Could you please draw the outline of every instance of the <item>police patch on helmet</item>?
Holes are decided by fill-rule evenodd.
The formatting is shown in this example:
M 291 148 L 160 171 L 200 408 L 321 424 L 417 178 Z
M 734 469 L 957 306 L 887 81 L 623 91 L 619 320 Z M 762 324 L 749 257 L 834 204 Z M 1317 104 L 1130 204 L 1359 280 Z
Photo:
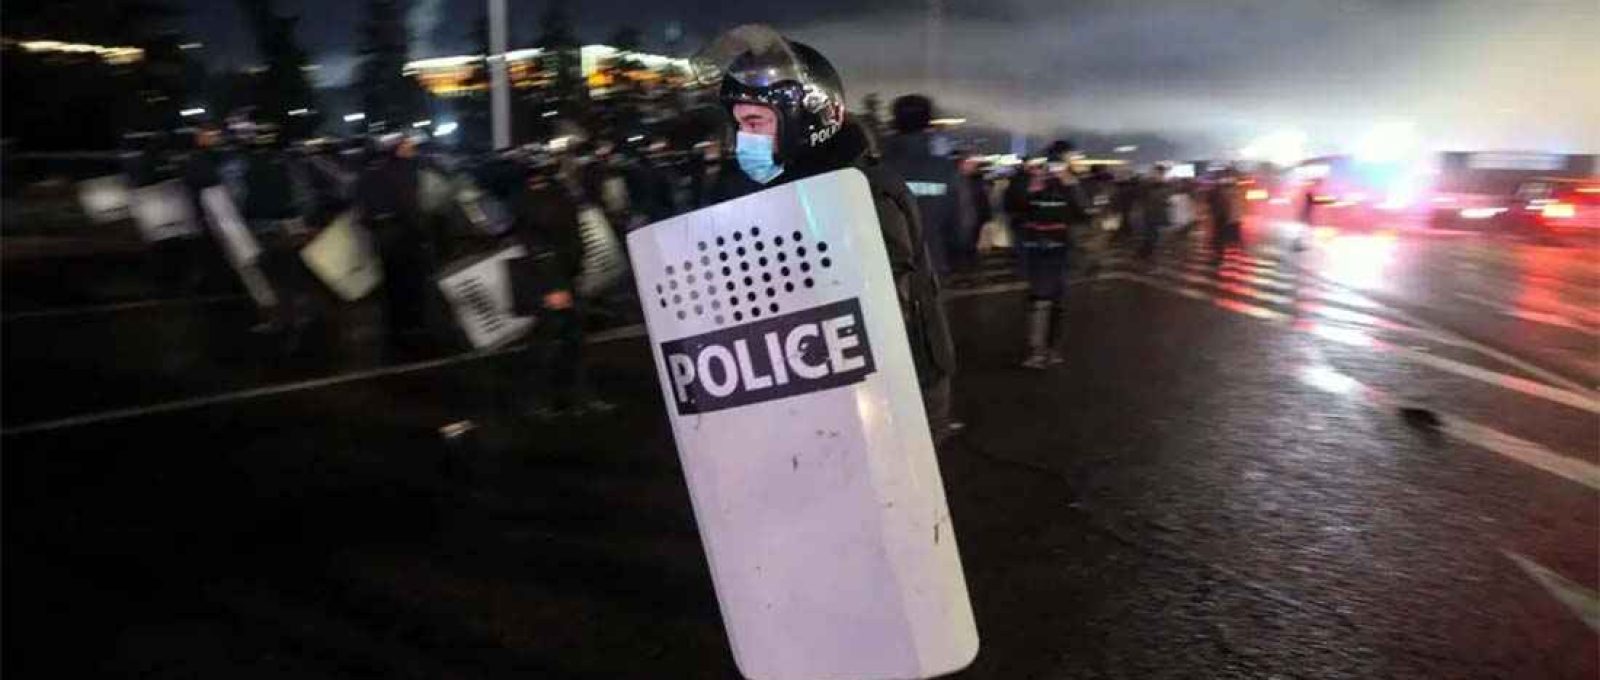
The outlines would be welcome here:
M 875 371 L 874 360 L 858 300 L 854 298 L 718 331 L 661 343 L 660 349 L 671 380 L 673 397 L 680 415 L 700 414 L 785 398 L 857 383 Z

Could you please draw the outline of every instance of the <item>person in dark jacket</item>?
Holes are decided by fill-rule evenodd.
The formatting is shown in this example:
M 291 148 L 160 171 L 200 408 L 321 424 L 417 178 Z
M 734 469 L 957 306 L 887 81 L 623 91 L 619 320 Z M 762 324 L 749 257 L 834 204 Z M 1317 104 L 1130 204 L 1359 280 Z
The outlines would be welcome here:
M 942 280 L 948 279 L 952 261 L 966 251 L 975 234 L 976 218 L 967 185 L 953 160 L 935 154 L 932 149 L 933 139 L 930 130 L 933 106 L 931 100 L 921 95 L 908 95 L 896 98 L 892 104 L 893 126 L 896 132 L 883 143 L 883 164 L 897 173 L 905 182 L 915 198 L 922 221 L 924 240 L 932 263 Z
M 1013 180 L 1014 188 L 1008 202 L 1016 228 L 1023 272 L 1029 286 L 1027 315 L 1025 319 L 1026 356 L 1021 366 L 1037 370 L 1065 362 L 1060 347 L 1065 331 L 1065 313 L 1066 279 L 1076 232 L 1087 231 L 1090 213 L 1087 202 L 1067 161 L 1071 146 L 1058 140 L 1047 151 L 1044 165 L 1031 164 Z
M 782 54 L 743 52 L 731 61 L 722 80 L 720 98 L 737 125 L 736 161 L 721 173 L 710 197 L 714 204 L 767 188 L 848 167 L 858 168 L 866 177 L 871 190 L 924 399 L 935 440 L 940 442 L 961 427 L 950 418 L 950 386 L 956 367 L 953 343 L 939 296 L 939 282 L 927 252 L 915 200 L 905 183 L 874 156 L 869 134 L 845 114 L 843 84 L 831 64 L 810 46 L 786 40 Z M 794 76 L 765 85 L 770 72 L 780 72 Z M 768 58 L 786 58 L 786 63 L 767 63 Z
M 1215 261 L 1220 263 L 1223 259 L 1226 250 L 1231 247 L 1236 249 L 1242 247 L 1241 218 L 1242 191 L 1239 185 L 1237 172 L 1230 167 L 1217 174 L 1207 195 L 1207 204 L 1211 221 L 1212 255 Z
M 241 213 L 262 250 L 257 265 L 270 286 L 276 303 L 262 310 L 267 318 L 255 330 L 283 335 L 286 350 L 298 349 L 302 334 L 318 315 L 317 282 L 298 257 L 298 251 L 313 237 L 305 221 L 306 202 L 303 176 L 296 160 L 284 151 L 282 142 L 274 126 L 263 124 L 254 127 L 249 138 L 251 149 L 246 159 L 243 181 L 245 193 Z
M 533 311 L 538 317 L 533 339 L 523 356 L 531 371 L 515 371 L 516 375 L 532 373 L 531 402 L 526 414 L 538 420 L 589 414 L 604 414 L 615 410 L 615 405 L 595 397 L 587 380 L 583 351 L 583 301 L 573 292 L 584 261 L 583 243 L 579 231 L 579 206 L 570 189 L 552 172 L 533 172 L 525 189 L 516 195 L 513 235 L 529 254 L 541 307 Z
M 1153 257 L 1162 232 L 1169 227 L 1168 199 L 1171 195 L 1170 187 L 1165 182 L 1166 167 L 1157 164 L 1152 170 L 1149 176 L 1137 178 L 1135 194 L 1137 219 L 1140 238 L 1137 254 L 1141 259 L 1148 260 Z
M 356 184 L 355 201 L 364 223 L 372 232 L 383 270 L 384 303 L 386 336 L 391 350 L 405 352 L 422 349 L 426 336 L 425 311 L 430 266 L 419 196 L 419 168 L 410 143 L 396 134 L 376 140 L 367 165 Z

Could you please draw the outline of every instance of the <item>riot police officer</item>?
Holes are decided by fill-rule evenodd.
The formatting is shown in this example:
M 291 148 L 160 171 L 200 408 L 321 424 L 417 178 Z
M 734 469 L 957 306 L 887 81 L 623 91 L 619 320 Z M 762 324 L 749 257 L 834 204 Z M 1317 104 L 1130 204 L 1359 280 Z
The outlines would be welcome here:
M 820 53 L 805 44 L 788 40 L 764 27 L 740 27 L 714 45 L 720 81 L 720 99 L 737 128 L 733 167 L 719 174 L 710 196 L 714 204 L 770 187 L 848 167 L 858 168 L 868 180 L 901 306 L 929 420 L 937 442 L 961 428 L 950 417 L 950 384 L 955 371 L 954 347 L 939 297 L 939 283 L 927 252 L 914 197 L 901 179 L 877 160 L 868 132 L 846 115 L 844 86 L 836 70 Z
M 893 127 L 897 133 L 884 141 L 883 163 L 902 177 L 916 200 L 924 231 L 923 235 L 930 259 L 942 280 L 948 279 L 953 258 L 964 252 L 976 230 L 976 221 L 966 184 L 954 160 L 935 154 L 932 148 L 934 139 L 929 131 L 933 106 L 931 100 L 921 95 L 908 95 L 896 98 L 892 104 Z
M 1027 165 L 1015 179 L 1009 203 L 1021 252 L 1021 265 L 1029 286 L 1025 325 L 1026 355 L 1022 367 L 1039 370 L 1064 361 L 1060 348 L 1064 330 L 1066 281 L 1075 233 L 1087 230 L 1090 213 L 1079 184 L 1069 165 L 1070 144 L 1059 140 L 1048 148 L 1044 163 Z

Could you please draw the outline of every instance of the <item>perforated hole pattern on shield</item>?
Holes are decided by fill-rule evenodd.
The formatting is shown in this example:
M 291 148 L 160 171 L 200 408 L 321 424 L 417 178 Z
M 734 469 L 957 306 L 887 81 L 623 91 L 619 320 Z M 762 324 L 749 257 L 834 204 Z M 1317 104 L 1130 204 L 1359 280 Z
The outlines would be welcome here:
M 671 312 L 680 320 L 696 317 L 707 318 L 719 326 L 778 315 L 784 311 L 791 294 L 820 285 L 822 272 L 833 265 L 827 242 L 811 239 L 799 231 L 783 234 L 770 233 L 757 225 L 698 241 L 692 257 L 663 266 L 662 277 L 654 286 L 657 307 Z

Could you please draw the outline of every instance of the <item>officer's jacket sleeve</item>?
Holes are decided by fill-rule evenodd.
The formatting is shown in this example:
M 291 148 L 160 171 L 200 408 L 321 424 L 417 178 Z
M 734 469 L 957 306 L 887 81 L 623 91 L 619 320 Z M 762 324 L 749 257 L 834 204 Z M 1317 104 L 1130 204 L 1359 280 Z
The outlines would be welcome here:
M 898 181 L 875 167 L 867 170 L 875 207 L 891 271 L 895 281 L 899 301 L 903 308 L 909 303 L 913 294 L 912 279 L 916 274 L 921 260 L 917 255 L 922 243 L 912 212 L 916 209 L 907 192 L 902 188 L 899 196 L 889 189 Z

